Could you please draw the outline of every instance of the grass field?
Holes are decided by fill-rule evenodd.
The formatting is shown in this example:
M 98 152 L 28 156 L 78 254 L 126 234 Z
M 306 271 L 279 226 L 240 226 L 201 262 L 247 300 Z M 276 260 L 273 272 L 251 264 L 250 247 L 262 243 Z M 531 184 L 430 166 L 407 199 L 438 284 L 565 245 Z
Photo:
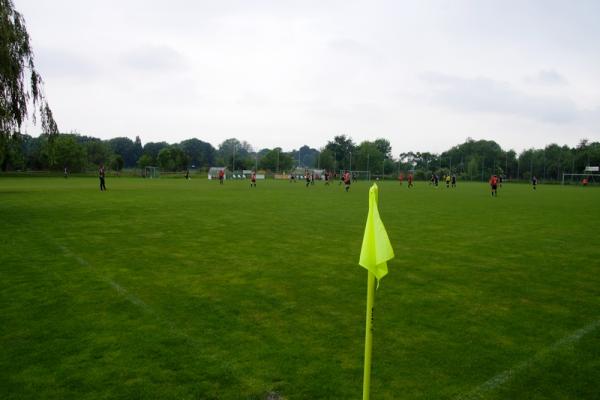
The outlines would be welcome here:
M 204 180 L 108 178 L 108 192 L 100 193 L 93 178 L 1 178 L 0 183 L 0 399 L 264 399 L 268 397 L 288 399 L 361 399 L 366 283 L 366 271 L 357 265 L 368 204 L 368 183 L 356 183 L 347 194 L 341 187 L 268 181 L 251 190 L 244 182 L 217 183 Z M 380 183 L 380 211 L 396 253 L 376 295 L 372 399 L 600 399 L 600 188 L 542 186 L 534 193 L 528 185 L 506 184 L 493 199 L 486 185 L 460 183 L 455 190 L 435 189 L 420 181 L 412 191 L 391 182 Z

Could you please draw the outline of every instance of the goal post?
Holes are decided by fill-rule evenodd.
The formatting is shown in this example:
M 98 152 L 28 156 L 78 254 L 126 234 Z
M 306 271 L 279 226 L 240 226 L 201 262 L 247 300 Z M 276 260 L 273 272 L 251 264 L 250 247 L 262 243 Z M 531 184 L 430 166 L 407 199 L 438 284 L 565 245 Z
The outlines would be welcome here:
M 153 179 L 155 178 L 159 178 L 160 176 L 159 168 L 154 166 L 146 166 L 144 169 L 144 177 L 147 178 Z
M 572 178 L 574 177 L 580 177 L 575 181 L 579 183 L 580 183 L 585 179 L 587 180 L 585 184 L 596 184 L 600 183 L 600 174 L 596 173 L 563 173 L 562 176 L 562 180 L 561 184 L 565 186 L 565 178 L 571 178 L 567 183 L 568 183 L 572 182 Z

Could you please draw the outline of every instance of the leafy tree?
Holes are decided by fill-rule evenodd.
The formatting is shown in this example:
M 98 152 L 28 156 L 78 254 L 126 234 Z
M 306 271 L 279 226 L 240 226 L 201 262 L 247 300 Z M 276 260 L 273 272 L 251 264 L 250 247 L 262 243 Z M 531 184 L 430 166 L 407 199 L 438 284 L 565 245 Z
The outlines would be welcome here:
M 84 143 L 84 147 L 86 151 L 88 164 L 96 166 L 108 163 L 112 156 L 112 152 L 111 149 L 107 143 L 102 141 L 99 139 L 94 139 L 96 140 L 91 140 Z
M 190 163 L 196 167 L 208 167 L 213 165 L 216 151 L 211 144 L 195 138 L 193 138 L 181 142 L 179 146 L 190 160 Z
M 111 169 L 118 172 L 122 170 L 124 165 L 124 161 L 121 155 L 117 154 L 112 158 L 110 165 Z
M 216 160 L 217 164 L 231 168 L 234 168 L 234 160 L 235 162 L 235 169 L 246 169 L 250 166 L 254 167 L 254 157 L 249 157 L 253 150 L 251 145 L 245 141 L 241 142 L 235 138 L 231 138 L 222 142 L 219 147 Z
M 175 145 L 161 149 L 158 155 L 158 163 L 161 169 L 170 171 L 174 171 L 183 170 L 187 168 L 189 161 L 188 157 L 179 146 Z
M 136 144 L 130 139 L 126 137 L 119 137 L 108 140 L 108 142 L 114 153 L 120 155 L 123 159 L 126 167 L 130 168 L 135 166 L 138 159 L 140 155 L 137 155 Z
M 143 153 L 143 149 L 140 137 L 138 136 L 136 136 L 134 143 L 134 159 L 137 163 L 137 161 L 141 156 Z
M 2 171 L 24 169 L 25 165 L 25 160 L 21 138 L 17 137 L 8 141 L 5 145 L 4 152 L 4 156 L 2 160 L 2 164 L 0 166 Z
M 374 141 L 374 143 L 376 147 L 386 159 L 392 158 L 392 148 L 390 143 L 388 139 L 379 138 Z
M 143 154 L 139 159 L 137 164 L 140 169 L 144 169 L 147 166 L 152 166 L 153 162 L 152 158 L 147 154 Z
M 87 162 L 87 155 L 83 146 L 78 143 L 74 135 L 61 134 L 55 137 L 53 141 L 46 142 L 46 146 L 50 147 L 53 152 L 53 159 L 50 163 L 50 168 L 57 170 L 61 170 L 66 167 L 71 171 L 78 172 L 84 170 Z
M 480 177 L 481 173 L 481 163 L 479 157 L 475 156 L 471 156 L 467 164 L 467 175 L 470 181 L 471 180 L 476 180 Z
M 259 166 L 264 169 L 275 172 L 280 171 L 278 172 L 289 171 L 292 167 L 294 162 L 292 158 L 289 153 L 282 152 L 281 148 L 277 148 L 268 151 L 260 160 Z
M 304 144 L 298 151 L 292 151 L 290 155 L 291 155 L 296 162 L 299 162 L 299 167 L 317 167 L 319 163 L 319 151 Z
M 161 150 L 165 148 L 169 147 L 169 144 L 165 142 L 149 142 L 144 145 L 143 150 L 143 154 L 150 156 L 151 161 L 150 166 L 158 164 L 158 155 Z
M 189 163 L 189 158 L 179 146 L 175 145 L 171 147 L 171 156 L 173 160 L 175 170 L 184 170 L 188 167 Z
M 333 152 L 330 150 L 325 148 L 321 151 L 320 156 L 320 166 L 321 168 L 329 171 L 333 171 L 335 167 L 335 160 Z
M 15 10 L 12 0 L 0 0 L 0 79 L 1 83 L 0 98 L 0 165 L 4 165 L 4 159 L 7 155 L 9 150 L 14 152 L 14 147 L 9 147 L 10 141 L 18 136 L 23 123 L 29 116 L 28 104 L 30 100 L 34 108 L 38 109 L 41 122 L 42 132 L 49 134 L 58 134 L 58 129 L 43 91 L 43 80 L 35 68 L 33 52 L 23 16 Z M 34 123 L 36 122 L 36 115 L 35 110 L 31 116 Z
M 352 161 L 352 153 L 355 152 L 355 145 L 351 138 L 347 137 L 344 135 L 340 135 L 334 137 L 333 141 L 329 141 L 325 147 L 326 149 L 331 151 L 334 155 L 335 163 L 336 164 L 335 169 L 347 169 L 351 167 Z
M 167 147 L 160 150 L 157 157 L 158 164 L 161 169 L 170 171 L 175 169 L 175 163 L 172 156 L 170 147 Z
M 379 150 L 379 146 L 374 142 L 364 141 L 357 148 L 355 152 L 353 167 L 356 170 L 368 170 L 372 173 L 377 174 L 381 174 L 385 157 L 385 155 Z

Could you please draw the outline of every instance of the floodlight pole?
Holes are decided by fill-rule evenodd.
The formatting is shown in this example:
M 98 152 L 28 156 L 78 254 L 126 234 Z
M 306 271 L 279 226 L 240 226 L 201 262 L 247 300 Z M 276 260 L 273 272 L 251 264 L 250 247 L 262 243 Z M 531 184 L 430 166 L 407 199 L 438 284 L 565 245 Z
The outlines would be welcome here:
M 236 144 L 234 143 L 233 147 L 233 151 L 232 168 L 232 173 L 234 173 L 235 169 L 235 158 Z
M 545 150 L 544 148 L 543 157 L 543 172 L 544 182 L 546 179 L 546 174 L 545 157 Z
M 484 164 L 485 158 L 483 158 L 482 161 L 482 183 L 484 180 Z
M 352 171 L 352 152 L 349 152 L 350 156 L 349 165 L 349 171 Z
M 530 164 L 530 179 L 533 178 L 533 153 L 531 153 Z

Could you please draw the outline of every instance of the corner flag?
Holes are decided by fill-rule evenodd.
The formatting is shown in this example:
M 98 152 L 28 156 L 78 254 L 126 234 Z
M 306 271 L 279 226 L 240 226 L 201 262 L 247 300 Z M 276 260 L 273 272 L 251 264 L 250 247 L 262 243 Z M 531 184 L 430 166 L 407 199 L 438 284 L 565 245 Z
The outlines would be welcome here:
M 374 295 L 375 277 L 378 281 L 388 273 L 387 261 L 395 257 L 389 238 L 380 217 L 378 210 L 378 188 L 375 183 L 369 190 L 369 210 L 363 240 L 360 257 L 359 264 L 368 270 L 366 322 L 364 366 L 363 393 L 363 400 L 370 400 L 370 379 L 372 352 L 372 341 L 374 310 Z
M 382 279 L 388 272 L 387 265 L 387 261 L 395 257 L 393 251 L 388 235 L 378 212 L 378 188 L 376 184 L 373 184 L 369 191 L 369 209 L 362 245 L 359 264 L 375 275 L 378 280 Z

